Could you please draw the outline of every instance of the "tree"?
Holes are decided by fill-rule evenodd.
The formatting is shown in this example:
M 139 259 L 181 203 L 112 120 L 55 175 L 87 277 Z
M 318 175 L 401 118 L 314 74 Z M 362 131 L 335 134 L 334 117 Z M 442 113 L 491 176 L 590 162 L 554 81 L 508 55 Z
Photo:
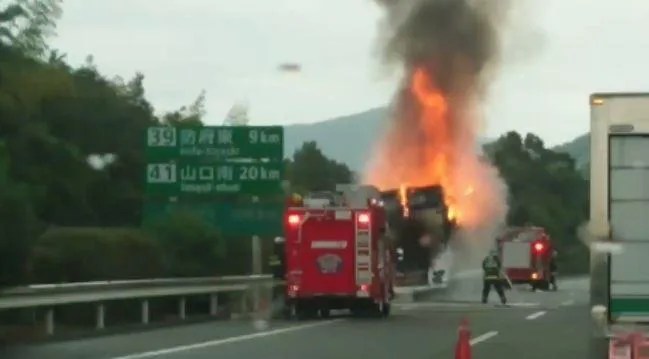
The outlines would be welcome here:
M 0 141 L 0 287 L 22 283 L 25 278 L 26 265 L 34 238 L 38 230 L 38 222 L 28 199 L 26 186 L 15 183 L 8 177 L 9 160 L 5 145 Z
M 44 230 L 63 226 L 102 228 L 99 232 L 58 231 L 56 236 L 49 230 L 48 246 L 40 246 L 39 256 L 48 263 L 51 248 L 60 252 L 59 258 L 73 258 L 73 254 L 63 252 L 83 249 L 92 259 L 103 251 L 81 238 L 87 235 L 99 244 L 110 246 L 149 245 L 149 241 L 110 231 L 114 227 L 139 227 L 144 194 L 143 171 L 145 165 L 144 140 L 147 126 L 178 123 L 200 125 L 205 112 L 206 93 L 202 91 L 193 103 L 161 118 L 156 118 L 153 107 L 146 98 L 144 74 L 138 72 L 128 80 L 108 79 L 99 71 L 91 54 L 86 59 L 86 63 L 79 67 L 71 67 L 66 62 L 64 54 L 48 48 L 46 41 L 54 32 L 56 21 L 60 15 L 60 0 L 0 0 L 0 140 L 1 145 L 0 168 L 0 284 L 16 283 L 25 277 L 28 257 L 36 238 L 42 239 Z M 171 272 L 196 273 L 210 268 L 213 255 L 193 263 L 180 250 L 168 252 Z M 214 234 L 196 224 L 190 229 L 206 238 Z M 190 253 L 201 254 L 201 250 L 191 251 L 205 244 L 187 239 Z M 99 276 L 105 276 L 112 264 L 106 264 Z M 102 235 L 103 227 L 108 227 L 109 235 Z M 79 241 L 64 239 L 74 234 Z M 150 255 L 153 261 L 155 254 L 152 246 Z M 172 248 L 171 239 L 164 244 Z M 104 161 L 98 167 L 96 159 Z M 128 257 L 116 255 L 115 259 Z
M 335 189 L 336 184 L 343 183 L 350 183 L 353 179 L 353 174 L 347 166 L 330 159 L 325 156 L 318 147 L 316 142 L 304 142 L 301 148 L 294 153 L 292 160 L 287 162 L 287 178 L 291 184 L 293 190 L 300 192 L 331 190 Z
M 202 126 L 202 119 L 206 113 L 205 106 L 206 98 L 206 94 L 203 89 L 193 103 L 188 106 L 184 106 L 177 110 L 166 114 L 161 119 L 161 123 L 172 125 L 187 125 Z
M 4 7 L 0 12 L 0 44 L 17 48 L 29 56 L 38 57 L 45 55 L 48 48 L 46 39 L 54 34 L 56 22 L 61 15 L 61 0 L 14 0 L 14 2 Z
M 587 251 L 577 237 L 577 228 L 587 220 L 588 210 L 588 184 L 576 167 L 575 162 L 569 155 L 547 149 L 540 138 L 532 134 L 527 134 L 524 139 L 517 132 L 509 132 L 485 147 L 485 151 L 499 170 L 509 189 L 509 203 L 508 224 L 516 226 L 532 224 L 546 228 L 556 243 L 560 252 L 572 253 L 571 257 L 559 256 L 570 270 L 586 270 Z
M 26 14 L 23 8 L 17 4 L 9 4 L 0 11 L 0 46 L 12 46 L 16 39 L 13 28 L 13 24 L 20 18 L 25 16 Z

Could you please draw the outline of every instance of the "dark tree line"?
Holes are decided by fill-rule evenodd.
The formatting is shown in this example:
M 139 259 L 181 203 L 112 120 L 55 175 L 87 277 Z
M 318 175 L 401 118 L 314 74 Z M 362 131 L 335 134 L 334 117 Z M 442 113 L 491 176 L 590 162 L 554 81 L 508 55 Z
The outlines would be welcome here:
M 184 217 L 186 213 L 149 231 L 113 231 L 106 228 L 139 227 L 142 219 L 144 150 L 143 141 L 146 127 L 157 124 L 200 124 L 205 113 L 204 106 L 206 94 L 202 92 L 192 104 L 157 117 L 145 95 L 143 74 L 135 73 L 131 79 L 108 78 L 100 73 L 90 55 L 82 66 L 72 67 L 65 61 L 65 55 L 48 47 L 47 38 L 54 33 L 56 21 L 61 13 L 61 0 L 15 0 L 0 8 L 0 286 L 30 281 L 82 280 L 110 277 L 132 277 L 157 275 L 204 275 L 228 270 L 217 264 L 243 250 L 238 248 L 225 249 L 217 228 Z M 298 190 L 325 189 L 340 181 L 349 181 L 351 174 L 348 168 L 325 158 L 314 143 L 308 143 L 286 163 L 288 178 Z M 142 271 L 126 266 L 121 258 L 132 258 L 125 251 L 130 247 L 138 249 L 148 260 Z M 114 264 L 113 274 L 108 263 L 102 269 L 101 259 Z M 69 227 L 90 228 L 95 230 L 68 230 Z

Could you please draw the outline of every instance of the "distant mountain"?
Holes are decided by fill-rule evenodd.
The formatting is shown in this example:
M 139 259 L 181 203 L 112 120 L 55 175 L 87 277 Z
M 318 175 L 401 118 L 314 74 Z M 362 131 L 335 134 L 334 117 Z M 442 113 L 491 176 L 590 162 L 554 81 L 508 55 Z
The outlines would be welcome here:
M 589 166 L 590 160 L 590 134 L 586 133 L 576 138 L 571 141 L 555 147 L 554 146 L 553 150 L 566 153 L 570 155 L 575 159 L 577 168 L 581 171 L 586 175 L 588 175 Z
M 355 171 L 362 171 L 373 149 L 373 144 L 379 139 L 389 122 L 389 109 L 385 107 L 379 107 L 363 112 L 310 124 L 297 124 L 285 126 L 285 141 L 284 148 L 286 157 L 292 157 L 293 153 L 302 146 L 305 141 L 315 141 L 326 156 L 340 162 L 344 163 Z M 485 138 L 482 143 L 489 142 Z
M 315 141 L 326 156 L 348 165 L 352 170 L 359 171 L 363 170 L 372 150 L 373 143 L 380 137 L 389 121 L 389 109 L 385 107 L 379 107 L 355 114 L 340 117 L 310 124 L 297 124 L 285 126 L 285 156 L 289 157 L 307 141 Z M 553 148 L 553 150 L 567 153 L 575 159 L 578 169 L 587 175 L 590 160 L 589 148 L 590 134 L 584 134 L 568 142 Z M 483 144 L 491 141 L 488 139 L 482 139 Z
M 365 166 L 375 141 L 383 132 L 389 118 L 389 109 L 382 107 L 355 114 L 310 124 L 298 124 L 285 126 L 285 156 L 289 157 L 307 141 L 316 141 L 319 147 L 327 157 L 346 164 L 355 171 L 361 171 Z

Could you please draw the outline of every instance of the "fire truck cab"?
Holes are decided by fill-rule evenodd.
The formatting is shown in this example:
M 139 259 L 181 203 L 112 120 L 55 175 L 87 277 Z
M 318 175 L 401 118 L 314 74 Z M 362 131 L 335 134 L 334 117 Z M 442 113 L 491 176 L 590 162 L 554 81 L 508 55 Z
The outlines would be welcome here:
M 550 263 L 552 259 L 553 246 L 550 238 L 543 228 L 537 227 L 517 227 L 508 229 L 497 241 L 498 249 L 502 263 L 503 270 L 512 283 L 519 283 L 530 284 L 533 290 L 539 289 L 548 290 L 551 277 Z
M 284 222 L 286 272 L 286 314 L 293 319 L 318 316 L 328 317 L 331 309 L 350 309 L 353 314 L 367 314 L 384 317 L 389 315 L 391 301 L 393 297 L 394 257 L 393 249 L 386 236 L 386 213 L 378 198 L 378 190 L 369 186 L 349 186 L 345 188 L 339 186 L 337 193 L 316 193 L 305 197 L 301 204 L 293 204 L 286 210 Z

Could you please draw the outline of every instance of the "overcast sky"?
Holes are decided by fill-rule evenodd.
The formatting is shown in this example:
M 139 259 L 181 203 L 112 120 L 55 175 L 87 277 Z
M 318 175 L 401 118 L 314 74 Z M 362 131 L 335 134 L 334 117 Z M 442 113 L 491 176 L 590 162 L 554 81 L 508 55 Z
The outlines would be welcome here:
M 203 88 L 207 91 L 207 123 L 219 125 L 234 102 L 247 101 L 253 124 L 282 124 L 315 122 L 388 104 L 396 85 L 396 76 L 388 76 L 380 67 L 376 55 L 377 22 L 382 11 L 370 0 L 64 0 L 64 14 L 58 25 L 58 37 L 53 40 L 54 47 L 64 51 L 73 65 L 81 64 L 88 54 L 92 54 L 100 70 L 107 75 L 129 78 L 137 71 L 144 72 L 147 95 L 158 112 L 176 109 L 193 101 Z M 508 130 L 537 133 L 549 144 L 558 144 L 588 130 L 588 94 L 598 91 L 649 91 L 649 0 L 541 0 L 535 1 L 513 0 L 519 4 L 507 36 L 503 63 L 487 104 L 487 136 L 494 137 Z M 277 65 L 283 62 L 302 63 L 303 72 L 293 75 L 277 72 Z

